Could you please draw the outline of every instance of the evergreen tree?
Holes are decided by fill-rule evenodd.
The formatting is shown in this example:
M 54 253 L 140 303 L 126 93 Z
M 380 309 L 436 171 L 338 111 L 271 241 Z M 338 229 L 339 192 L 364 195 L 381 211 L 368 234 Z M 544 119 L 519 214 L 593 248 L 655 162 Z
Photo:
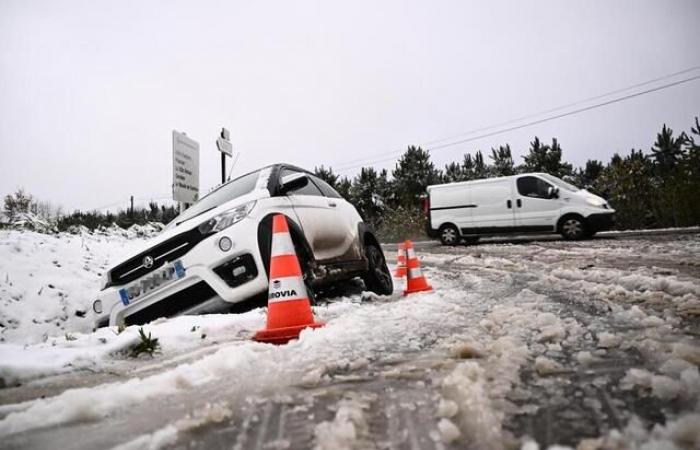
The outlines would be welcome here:
M 590 190 L 598 178 L 602 173 L 605 167 L 603 163 L 597 160 L 591 160 L 589 159 L 583 169 L 580 168 L 576 170 L 573 177 L 574 179 L 574 183 L 579 187 Z
M 409 146 L 407 150 L 401 157 L 392 173 L 397 201 L 399 205 L 409 208 L 417 208 L 420 206 L 419 197 L 425 193 L 428 185 L 439 183 L 440 173 L 435 168 L 431 160 L 428 152 L 419 147 Z
M 337 174 L 333 173 L 332 167 L 327 169 L 322 165 L 319 167 L 315 167 L 314 171 L 315 175 L 326 182 L 334 188 L 337 188 L 336 184 L 337 184 L 339 178 Z
M 384 210 L 383 206 L 384 202 L 380 195 L 380 183 L 379 176 L 373 168 L 369 167 L 363 167 L 360 172 L 353 180 L 350 189 L 350 197 L 351 201 L 358 210 L 363 219 L 371 223 L 376 223 Z
M 474 157 L 473 169 L 474 177 L 473 179 L 481 179 L 488 178 L 489 174 L 489 168 L 486 164 L 484 160 L 483 155 L 480 150 L 477 150 Z
M 684 132 L 678 138 L 674 138 L 673 134 L 673 130 L 669 128 L 664 124 L 661 132 L 657 134 L 657 138 L 651 150 L 654 157 L 656 166 L 658 171 L 662 176 L 673 171 L 678 163 L 678 160 L 684 155 L 683 147 L 687 138 Z
M 509 143 L 504 146 L 500 146 L 496 149 L 492 148 L 492 153 L 490 157 L 493 161 L 493 165 L 491 168 L 491 174 L 494 176 L 509 176 L 515 174 L 515 168 Z
M 455 162 L 451 162 L 445 166 L 444 174 L 443 178 L 443 182 L 448 183 L 463 181 L 465 181 L 465 174 L 463 168 L 463 166 Z
M 33 197 L 21 188 L 19 188 L 15 193 L 6 195 L 4 199 L 4 210 L 9 220 L 13 221 L 18 218 L 19 215 L 29 213 L 31 210 L 33 203 Z
M 524 162 L 524 170 L 531 172 L 544 172 L 562 178 L 573 173 L 573 168 L 571 164 L 562 162 L 562 150 L 556 138 L 553 138 L 551 146 L 541 143 L 537 136 L 530 144 L 530 148 L 527 155 L 523 156 Z

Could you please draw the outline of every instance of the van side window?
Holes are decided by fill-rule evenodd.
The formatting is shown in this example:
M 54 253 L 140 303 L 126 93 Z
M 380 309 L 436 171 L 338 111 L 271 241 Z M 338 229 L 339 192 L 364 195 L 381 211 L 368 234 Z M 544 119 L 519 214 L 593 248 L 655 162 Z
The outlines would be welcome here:
M 287 195 L 298 196 L 304 195 L 315 196 L 323 196 L 323 193 L 319 189 L 313 182 L 309 175 L 309 181 L 307 185 L 303 187 L 287 193 Z M 279 176 L 280 180 L 286 176 L 289 175 L 295 174 L 300 172 L 290 170 L 285 168 L 286 169 L 282 169 Z
M 520 195 L 528 197 L 549 199 L 547 191 L 552 185 L 537 177 L 531 176 L 524 176 L 517 179 L 517 188 Z

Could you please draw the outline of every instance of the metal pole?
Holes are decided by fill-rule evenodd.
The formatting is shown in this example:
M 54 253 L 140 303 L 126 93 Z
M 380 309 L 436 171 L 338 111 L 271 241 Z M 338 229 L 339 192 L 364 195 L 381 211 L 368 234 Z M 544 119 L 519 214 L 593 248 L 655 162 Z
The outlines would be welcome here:
M 221 153 L 221 183 L 223 184 L 225 181 L 225 155 L 222 151 Z

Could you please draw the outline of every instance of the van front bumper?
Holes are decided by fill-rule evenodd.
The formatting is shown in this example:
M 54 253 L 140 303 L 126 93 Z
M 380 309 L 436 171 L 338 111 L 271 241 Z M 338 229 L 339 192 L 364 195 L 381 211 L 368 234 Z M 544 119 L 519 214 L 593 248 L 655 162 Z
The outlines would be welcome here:
M 609 212 L 607 213 L 595 213 L 590 215 L 586 218 L 586 222 L 588 229 L 592 232 L 596 232 L 608 230 L 614 226 L 615 222 L 615 216 L 614 212 Z

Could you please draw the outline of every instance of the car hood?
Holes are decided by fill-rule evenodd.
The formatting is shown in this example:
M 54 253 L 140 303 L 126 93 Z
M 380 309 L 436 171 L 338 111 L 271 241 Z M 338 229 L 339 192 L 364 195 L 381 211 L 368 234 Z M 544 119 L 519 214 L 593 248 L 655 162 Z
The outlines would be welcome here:
M 171 228 L 167 228 L 156 237 L 146 240 L 142 245 L 138 246 L 136 251 L 119 263 L 126 261 L 134 256 L 146 251 L 151 248 L 178 235 L 191 230 L 221 213 L 251 201 L 255 201 L 262 198 L 269 197 L 269 194 L 263 190 L 257 190 L 236 198 L 200 215 L 184 221 L 178 225 Z M 117 266 L 118 264 L 114 264 L 112 268 Z

